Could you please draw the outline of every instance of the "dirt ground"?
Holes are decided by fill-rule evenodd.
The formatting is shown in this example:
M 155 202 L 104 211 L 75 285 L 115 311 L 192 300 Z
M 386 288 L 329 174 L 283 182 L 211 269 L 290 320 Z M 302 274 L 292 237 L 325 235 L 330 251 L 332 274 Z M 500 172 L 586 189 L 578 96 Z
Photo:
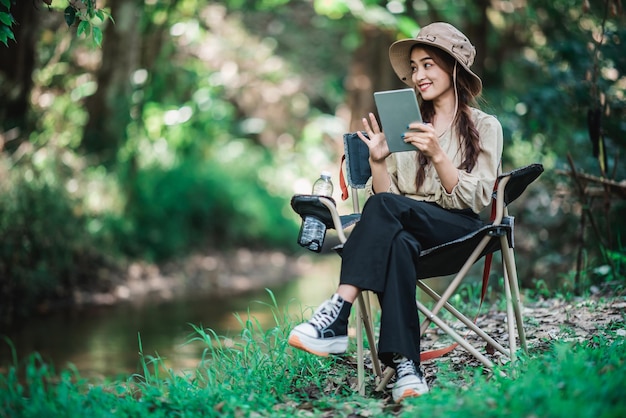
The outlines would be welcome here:
M 523 306 L 524 330 L 530 352 L 536 353 L 548 348 L 553 341 L 561 341 L 592 342 L 592 338 L 599 334 L 609 337 L 624 338 L 626 334 L 626 297 L 622 296 L 596 296 L 585 299 L 579 298 L 573 300 L 549 299 L 528 303 Z M 439 368 L 443 362 L 452 364 L 455 370 L 471 366 L 480 367 L 481 363 L 464 349 L 459 347 L 442 357 L 422 362 L 422 369 L 427 381 L 431 387 L 435 384 Z M 493 308 L 479 315 L 476 323 L 497 341 L 508 347 L 508 333 L 506 323 L 506 312 Z M 510 360 L 499 352 L 495 350 L 473 333 L 468 333 L 459 321 L 453 327 L 492 361 L 497 364 L 504 364 Z M 438 328 L 430 328 L 422 339 L 422 351 L 449 346 L 453 341 Z
M 619 337 L 626 337 L 626 297 L 616 298 L 592 297 L 587 299 L 577 299 L 569 301 L 561 299 L 549 299 L 526 304 L 523 308 L 524 329 L 529 349 L 536 352 L 545 348 L 553 341 L 575 341 L 579 342 L 590 341 L 594 335 L 611 330 Z M 506 323 L 506 312 L 492 309 L 478 318 L 477 324 L 497 341 L 504 342 L 505 347 L 508 347 L 508 333 Z M 502 364 L 510 360 L 499 352 L 494 350 L 473 333 L 467 336 L 468 341 L 472 342 L 479 348 L 495 363 Z M 433 330 L 422 339 L 424 350 L 449 345 L 450 341 L 440 330 Z M 477 365 L 481 364 L 462 348 L 457 348 L 446 356 L 446 360 L 456 364 L 468 363 Z M 427 379 L 436 366 L 437 359 L 423 363 Z M 459 329 L 465 329 L 459 323 Z
M 553 341 L 564 341 L 591 342 L 595 335 L 601 334 L 607 337 L 623 338 L 626 334 L 626 296 L 596 296 L 585 299 L 580 298 L 572 300 L 548 299 L 527 303 L 523 306 L 524 328 L 530 353 L 536 353 L 548 348 Z M 450 352 L 441 357 L 430 360 L 422 361 L 421 368 L 430 387 L 435 386 L 439 368 L 446 363 L 452 365 L 452 370 L 470 367 L 481 367 L 481 363 L 464 349 L 457 346 Z M 508 333 L 506 325 L 506 313 L 494 307 L 490 309 L 484 308 L 475 322 L 497 341 L 508 347 Z M 496 364 L 506 364 L 510 359 L 491 347 L 473 333 L 467 333 L 465 326 L 459 322 L 453 323 L 453 327 L 482 353 Z M 341 360 L 354 369 L 354 374 L 345 381 L 345 376 L 329 377 L 324 393 L 329 394 L 338 391 L 342 385 L 349 384 L 355 391 L 357 387 L 356 360 L 355 356 L 346 356 Z M 431 326 L 422 340 L 422 352 L 449 346 L 453 342 L 447 335 L 437 328 Z M 366 390 L 369 395 L 380 398 L 386 404 L 393 405 L 390 396 L 390 391 L 374 392 L 376 384 L 371 363 L 366 357 Z M 307 393 L 312 399 L 320 395 L 318 388 L 311 388 L 312 393 Z

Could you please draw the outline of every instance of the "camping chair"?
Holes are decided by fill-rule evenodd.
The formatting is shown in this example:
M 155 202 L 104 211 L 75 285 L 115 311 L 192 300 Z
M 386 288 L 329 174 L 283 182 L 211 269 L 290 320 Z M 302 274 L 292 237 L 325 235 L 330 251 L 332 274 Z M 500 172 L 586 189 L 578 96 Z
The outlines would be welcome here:
M 542 164 L 532 164 L 498 176 L 494 190 L 491 222 L 478 230 L 458 239 L 420 252 L 417 286 L 434 301 L 435 305 L 429 310 L 421 301 L 416 301 L 418 309 L 424 316 L 421 326 L 420 335 L 433 323 L 454 340 L 455 344 L 440 350 L 422 354 L 422 360 L 443 355 L 457 346 L 462 347 L 489 369 L 493 369 L 494 363 L 470 343 L 439 316 L 441 309 L 445 309 L 496 350 L 515 361 L 516 343 L 516 333 L 523 350 L 528 351 L 523 326 L 519 288 L 514 256 L 514 218 L 508 214 L 507 205 L 514 201 L 543 171 Z M 484 257 L 486 261 L 481 302 L 485 292 L 492 254 L 500 250 L 502 259 L 507 311 L 507 323 L 509 339 L 508 350 L 485 332 L 473 321 L 450 304 L 450 299 L 475 262 Z M 301 216 L 314 215 L 323 221 L 328 228 L 335 228 L 341 244 L 335 248 L 339 253 L 346 240 L 345 229 L 356 223 L 360 217 L 358 190 L 363 189 L 371 174 L 368 160 L 370 151 L 355 133 L 348 133 L 343 136 L 344 144 L 347 183 L 352 193 L 353 214 L 340 216 L 332 198 L 308 195 L 293 195 L 291 202 L 292 208 Z M 395 371 L 389 367 L 383 374 L 377 355 L 368 292 L 361 292 L 357 300 L 359 318 L 356 328 L 357 352 L 358 392 L 364 395 L 365 385 L 363 338 L 362 333 L 364 327 L 370 349 L 373 369 L 378 383 L 375 390 L 383 390 Z M 440 296 L 421 279 L 454 275 L 456 275 Z M 342 199 L 348 199 L 348 188 L 344 182 L 344 175 L 340 172 L 340 180 L 342 188 Z

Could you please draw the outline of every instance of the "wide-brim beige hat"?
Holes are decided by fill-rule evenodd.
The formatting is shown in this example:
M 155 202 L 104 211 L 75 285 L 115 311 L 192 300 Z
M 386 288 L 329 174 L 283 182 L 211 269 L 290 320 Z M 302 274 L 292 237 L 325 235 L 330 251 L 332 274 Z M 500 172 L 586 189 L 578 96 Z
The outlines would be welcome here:
M 447 23 L 441 22 L 436 22 L 423 27 L 419 32 L 415 38 L 405 39 L 394 42 L 390 47 L 389 54 L 391 64 L 396 74 L 403 82 L 411 87 L 414 87 L 411 77 L 410 53 L 413 46 L 421 44 L 436 47 L 446 52 L 454 58 L 467 72 L 471 76 L 470 81 L 470 89 L 472 94 L 476 96 L 482 91 L 482 81 L 470 68 L 474 61 L 476 54 L 476 49 L 465 35 L 453 26 Z

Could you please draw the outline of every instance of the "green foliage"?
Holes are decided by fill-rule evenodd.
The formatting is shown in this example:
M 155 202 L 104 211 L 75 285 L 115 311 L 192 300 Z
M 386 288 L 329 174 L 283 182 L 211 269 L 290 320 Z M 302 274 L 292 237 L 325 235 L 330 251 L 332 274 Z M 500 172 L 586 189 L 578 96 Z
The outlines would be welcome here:
M 622 292 L 626 286 L 626 249 L 620 244 L 616 250 L 602 249 L 605 253 L 603 259 L 599 260 L 588 260 L 587 256 L 584 257 L 583 269 L 578 278 L 578 283 L 575 283 L 575 278 L 571 277 L 564 287 L 564 289 L 575 291 L 580 294 L 582 289 L 584 293 L 603 291 L 609 289 L 613 292 L 618 293 Z
M 119 237 L 125 254 L 161 260 L 189 252 L 196 248 L 228 249 L 238 246 L 263 249 L 281 247 L 289 247 L 297 232 L 295 223 L 286 223 L 282 214 L 287 204 L 283 198 L 271 195 L 255 177 L 256 166 L 248 164 L 248 169 L 243 165 L 222 166 L 216 161 L 208 162 L 190 159 L 172 168 L 149 167 L 139 170 L 127 184 L 129 199 L 123 220 L 129 224 L 131 228 Z
M 15 21 L 12 16 L 8 13 L 0 12 L 0 42 L 4 43 L 8 47 L 8 40 L 15 40 L 15 37 L 11 29 L 12 25 L 16 22 Z
M 94 273 L 101 267 L 115 269 L 110 260 L 114 256 L 123 260 L 129 257 L 161 261 L 185 255 L 198 249 L 222 251 L 237 247 L 265 249 L 274 248 L 294 249 L 298 229 L 297 216 L 284 219 L 289 210 L 287 200 L 270 192 L 256 172 L 272 163 L 272 157 L 258 146 L 256 158 L 252 147 L 248 149 L 248 159 L 243 159 L 239 153 L 247 148 L 235 140 L 230 145 L 240 150 L 220 162 L 190 157 L 168 168 L 154 164 L 144 166 L 121 181 L 102 167 L 79 170 L 84 161 L 67 150 L 57 156 L 51 143 L 15 162 L 7 158 L 0 160 L 6 166 L 0 173 L 6 180 L 0 190 L 0 270 L 0 322 L 6 323 L 35 312 L 40 306 L 61 301 L 71 303 L 73 291 L 79 289 L 106 289 L 111 280 Z
M 191 370 L 176 372 L 167 368 L 163 359 L 144 353 L 140 338 L 139 347 L 142 372 L 122 381 L 94 383 L 83 379 L 74 368 L 57 373 L 35 353 L 23 364 L 14 364 L 0 374 L 0 416 L 182 416 L 189 417 L 212 416 L 390 416 L 410 417 L 420 415 L 455 417 L 507 417 L 511 416 L 572 417 L 624 417 L 626 406 L 622 394 L 626 378 L 626 346 L 619 335 L 624 330 L 624 323 L 615 323 L 585 341 L 543 341 L 527 355 L 521 355 L 516 363 L 502 366 L 490 373 L 478 368 L 439 360 L 439 371 L 428 395 L 406 399 L 401 406 L 390 404 L 389 397 L 372 391 L 373 382 L 369 382 L 365 398 L 356 394 L 349 385 L 356 372 L 353 366 L 341 357 L 321 358 L 288 347 L 287 337 L 294 320 L 277 306 L 270 291 L 270 302 L 257 302 L 266 306 L 275 323 L 268 328 L 263 328 L 255 317 L 238 317 L 241 327 L 239 336 L 233 339 L 220 336 L 211 330 L 193 325 L 194 335 L 188 343 L 205 345 L 203 361 Z
M 626 405 L 619 394 L 621 386 L 626 383 L 624 377 L 616 370 L 623 370 L 626 366 L 623 359 L 626 348 L 619 340 L 598 339 L 599 345 L 592 344 L 554 343 L 547 352 L 521 358 L 520 364 L 514 368 L 503 368 L 507 375 L 503 377 L 495 373 L 491 377 L 467 369 L 461 379 L 468 389 L 461 397 L 451 401 L 452 395 L 443 390 L 430 393 L 426 406 L 420 401 L 411 401 L 412 406 L 430 410 L 436 415 L 454 417 L 458 416 L 469 417 L 531 416 L 554 417 L 559 416 L 588 417 L 592 416 L 611 417 L 620 416 L 626 412 Z M 414 409 L 406 410 L 406 417 L 410 414 Z
M 60 10 L 63 9 L 63 13 L 65 21 L 68 27 L 77 26 L 77 36 L 82 36 L 86 39 L 90 38 L 95 46 L 101 46 L 103 38 L 102 30 L 97 22 L 103 23 L 107 19 L 114 20 L 109 13 L 102 9 L 97 8 L 95 0 L 73 0 L 64 8 L 52 4 L 54 0 L 42 0 L 42 2 L 53 8 Z M 15 40 L 15 36 L 13 30 L 13 24 L 18 24 L 10 13 L 12 5 L 12 0 L 0 0 L 0 41 L 8 47 L 8 40 Z M 35 1 L 33 1 L 33 7 L 35 7 Z
M 292 394 L 297 400 L 309 385 L 321 390 L 327 377 L 342 375 L 344 371 L 335 370 L 338 363 L 335 359 L 323 360 L 292 349 L 287 343 L 287 337 L 291 327 L 289 317 L 277 307 L 273 294 L 268 290 L 272 303 L 259 302 L 267 307 L 274 319 L 275 326 L 267 330 L 262 327 L 257 319 L 249 315 L 245 318 L 236 316 L 242 328 L 239 337 L 234 340 L 222 338 L 212 331 L 193 326 L 198 336 L 190 341 L 200 341 L 206 344 L 206 359 L 198 370 L 208 388 L 225 388 L 225 393 L 218 394 L 225 399 L 247 392 L 267 407 L 272 407 L 282 396 Z M 235 412 L 240 406 L 234 404 L 227 407 L 236 409 L 227 412 Z M 220 361 L 220 367 L 215 367 L 215 361 Z M 246 408 L 250 408 L 255 403 L 251 402 Z
M 77 24 L 77 36 L 87 39 L 91 38 L 94 45 L 100 47 L 103 40 L 103 33 L 100 26 L 108 19 L 114 24 L 113 16 L 105 10 L 96 8 L 96 0 L 79 0 L 87 7 L 79 8 L 74 4 L 70 3 L 64 11 L 65 20 L 69 27 Z
M 5 323 L 16 317 L 20 317 L 32 312 L 38 305 L 51 300 L 67 299 L 77 287 L 93 284 L 95 277 L 91 268 L 94 263 L 103 264 L 103 254 L 95 251 L 95 242 L 85 233 L 86 219 L 76 212 L 79 207 L 66 191 L 53 171 L 39 164 L 36 157 L 32 163 L 28 161 L 2 172 L 5 181 L 1 190 L 0 219 L 0 293 L 0 323 Z
M 512 137 L 521 139 L 541 153 L 548 154 L 555 163 L 563 165 L 567 164 L 566 156 L 569 152 L 582 170 L 599 173 L 599 160 L 593 154 L 589 136 L 588 111 L 602 104 L 602 127 L 610 162 L 623 148 L 623 144 L 619 139 L 625 132 L 619 121 L 626 112 L 623 99 L 625 92 L 621 79 L 626 71 L 626 63 L 618 46 L 626 36 L 623 14 L 610 14 L 605 9 L 610 7 L 611 0 L 593 2 L 592 8 L 586 10 L 568 1 L 547 3 L 539 1 L 533 2 L 513 17 L 502 13 L 503 24 L 510 27 L 523 22 L 536 21 L 537 25 L 528 32 L 528 50 L 517 55 L 515 59 L 503 61 L 502 66 L 496 68 L 503 80 L 505 111 L 518 115 L 520 122 L 512 132 Z M 609 168 L 606 172 L 616 174 L 618 178 L 624 178 L 623 164 L 618 164 Z M 508 151 L 513 156 L 518 148 Z M 519 83 L 522 78 L 530 82 Z
M 10 14 L 11 0 L 0 0 L 0 41 L 6 46 L 8 46 L 8 40 L 15 40 L 15 36 L 12 29 L 13 25 L 16 23 L 14 17 Z

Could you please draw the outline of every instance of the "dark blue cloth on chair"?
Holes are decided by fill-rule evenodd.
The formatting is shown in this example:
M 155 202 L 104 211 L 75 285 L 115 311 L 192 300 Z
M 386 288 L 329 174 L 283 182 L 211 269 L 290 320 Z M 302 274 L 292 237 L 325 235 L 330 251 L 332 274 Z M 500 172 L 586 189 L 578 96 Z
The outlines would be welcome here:
M 369 163 L 369 149 L 365 143 L 360 139 L 356 132 L 346 133 L 343 137 L 346 161 L 348 184 L 352 187 L 359 189 L 363 189 L 371 175 L 371 171 Z M 366 137 L 368 136 L 364 133 L 363 133 Z

